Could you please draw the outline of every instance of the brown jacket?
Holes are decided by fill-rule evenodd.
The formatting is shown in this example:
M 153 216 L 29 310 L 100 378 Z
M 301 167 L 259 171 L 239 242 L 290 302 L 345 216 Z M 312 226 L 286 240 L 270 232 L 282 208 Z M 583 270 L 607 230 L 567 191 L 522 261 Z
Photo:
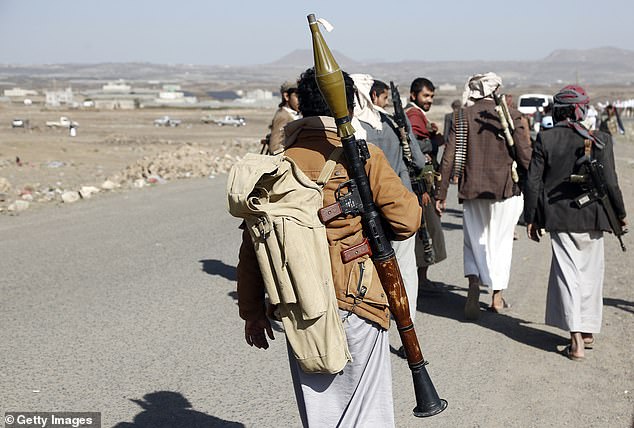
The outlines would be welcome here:
M 335 291 L 339 306 L 343 310 L 353 309 L 358 316 L 374 322 L 387 329 L 389 325 L 389 312 L 387 306 L 387 298 L 375 273 L 365 299 L 353 308 L 359 272 L 358 264 L 363 258 L 344 264 L 340 256 L 340 251 L 362 242 L 363 236 L 360 217 L 333 220 L 327 224 L 327 230 Z M 379 148 L 369 144 L 370 157 L 365 166 L 376 205 L 394 234 L 391 239 L 402 240 L 413 235 L 420 227 L 421 211 L 416 196 L 405 188 Z M 286 155 L 294 160 L 302 171 L 312 180 L 316 180 L 335 147 L 341 145 L 333 119 L 329 117 L 310 117 L 292 122 L 286 128 Z M 249 234 L 245 230 L 239 256 L 238 271 L 238 303 L 241 319 L 252 320 L 263 318 L 265 313 L 264 287 Z M 335 202 L 335 191 L 338 185 L 349 179 L 344 159 L 339 159 L 331 178 L 324 187 L 324 206 Z
M 458 196 L 460 200 L 479 199 L 501 200 L 520 194 L 519 187 L 512 181 L 511 172 L 512 159 L 508 151 L 506 141 L 503 136 L 501 123 L 495 109 L 495 101 L 488 99 L 478 100 L 474 105 L 464 108 L 464 117 L 468 125 L 468 131 L 467 156 L 462 177 L 458 186 Z M 509 107 L 510 112 L 515 128 L 513 135 L 516 147 L 518 168 L 523 168 L 527 170 L 531 156 L 530 137 L 524 121 L 521 120 L 521 114 L 516 109 Z M 445 201 L 451 175 L 456 145 L 455 125 L 453 123 L 443 155 L 441 166 L 442 181 L 436 198 Z

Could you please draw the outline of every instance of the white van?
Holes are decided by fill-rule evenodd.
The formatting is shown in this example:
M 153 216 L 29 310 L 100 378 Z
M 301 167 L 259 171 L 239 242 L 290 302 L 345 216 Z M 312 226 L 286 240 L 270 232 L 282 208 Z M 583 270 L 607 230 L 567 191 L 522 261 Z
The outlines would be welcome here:
M 546 107 L 553 104 L 553 98 L 551 95 L 539 94 L 524 94 L 519 96 L 517 103 L 518 109 L 522 114 L 533 115 L 541 108 L 541 112 Z

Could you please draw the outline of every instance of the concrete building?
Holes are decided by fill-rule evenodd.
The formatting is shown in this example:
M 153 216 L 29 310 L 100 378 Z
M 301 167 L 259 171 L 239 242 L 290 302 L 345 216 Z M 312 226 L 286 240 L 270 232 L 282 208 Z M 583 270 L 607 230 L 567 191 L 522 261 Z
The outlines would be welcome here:
M 37 96 L 38 95 L 37 91 L 33 90 L 18 88 L 15 88 L 11 89 L 5 89 L 4 92 L 4 96 L 7 97 L 24 98 L 28 97 Z
M 113 93 L 128 94 L 131 92 L 132 88 L 130 85 L 126 84 L 124 80 L 122 79 L 115 82 L 109 82 L 102 86 L 102 91 L 108 93 Z
M 272 100 L 273 96 L 272 92 L 268 90 L 258 89 L 254 89 L 256 90 L 247 90 L 243 98 L 258 100 Z
M 63 105 L 73 105 L 74 101 L 72 88 L 69 87 L 64 90 L 45 90 L 45 104 L 48 106 L 57 107 Z

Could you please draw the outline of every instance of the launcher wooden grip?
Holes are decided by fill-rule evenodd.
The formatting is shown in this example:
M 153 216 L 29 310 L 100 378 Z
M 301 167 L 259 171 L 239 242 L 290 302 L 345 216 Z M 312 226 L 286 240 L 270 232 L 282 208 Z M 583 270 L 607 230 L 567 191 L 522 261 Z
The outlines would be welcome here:
M 324 207 L 318 210 L 318 216 L 320 220 L 323 224 L 327 223 L 338 216 L 342 214 L 342 208 L 340 202 L 336 202 L 332 204 Z
M 364 238 L 362 242 L 349 248 L 345 250 L 341 251 L 341 257 L 344 264 L 354 260 L 365 255 L 372 256 L 372 251 L 367 238 Z

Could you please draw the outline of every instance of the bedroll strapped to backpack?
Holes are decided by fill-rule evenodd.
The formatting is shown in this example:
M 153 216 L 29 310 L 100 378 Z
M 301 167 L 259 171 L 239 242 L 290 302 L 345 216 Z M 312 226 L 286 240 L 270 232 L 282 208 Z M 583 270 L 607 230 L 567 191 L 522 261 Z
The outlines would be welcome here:
M 351 360 L 334 290 L 326 230 L 316 214 L 323 205 L 322 187 L 308 178 L 291 159 L 281 154 L 275 156 L 252 154 L 247 154 L 245 158 L 233 166 L 230 172 L 227 185 L 228 209 L 233 216 L 244 219 L 254 245 L 257 259 L 262 275 L 266 291 L 272 304 L 278 305 L 278 313 L 282 320 L 288 341 L 301 368 L 306 372 L 337 373 Z M 330 157 L 318 181 L 323 185 L 328 180 L 335 162 Z

